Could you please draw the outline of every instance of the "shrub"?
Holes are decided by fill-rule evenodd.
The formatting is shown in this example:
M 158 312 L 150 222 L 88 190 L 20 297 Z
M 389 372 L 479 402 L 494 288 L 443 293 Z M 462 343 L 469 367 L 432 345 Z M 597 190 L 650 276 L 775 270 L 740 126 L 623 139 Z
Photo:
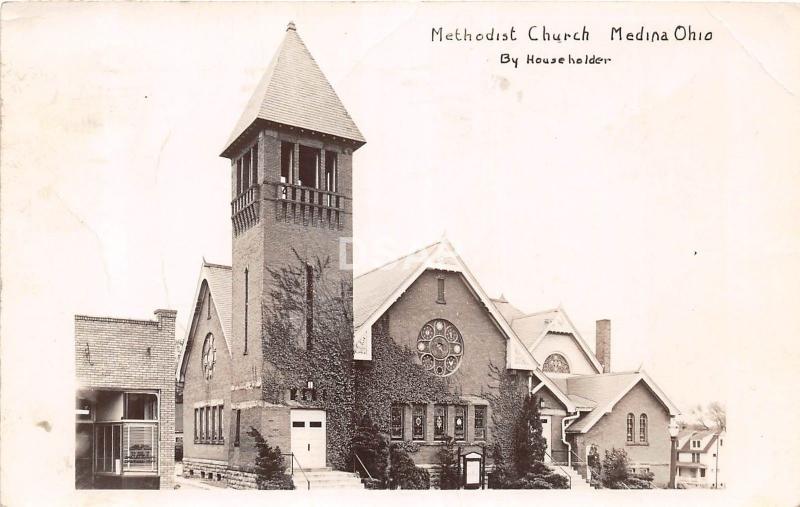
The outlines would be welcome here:
M 461 485 L 458 470 L 458 460 L 457 451 L 454 446 L 453 437 L 447 436 L 444 445 L 441 446 L 437 452 L 437 457 L 440 469 L 439 484 L 439 489 L 446 490 L 459 489 Z
M 255 460 L 255 467 L 254 467 L 258 489 L 294 489 L 291 477 L 285 474 L 286 465 L 279 447 L 273 447 L 268 444 L 257 429 L 251 426 L 247 434 L 254 439 L 258 454 Z
M 353 459 L 355 467 L 363 478 L 368 478 L 363 469 L 358 462 L 356 454 L 367 469 L 374 480 L 385 485 L 389 458 L 389 452 L 388 439 L 379 432 L 377 425 L 373 424 L 368 415 L 364 415 L 356 431 L 353 442 Z
M 611 451 L 606 450 L 602 464 L 601 477 L 601 483 L 603 487 L 611 489 L 653 489 L 652 483 L 654 475 L 650 473 L 634 474 L 629 471 L 630 467 L 630 461 L 625 450 L 621 449 L 612 448 Z
M 390 489 L 430 489 L 430 478 L 427 471 L 415 465 L 414 461 L 409 457 L 407 452 L 401 448 L 395 445 L 391 445 L 389 450 L 390 458 L 389 485 Z

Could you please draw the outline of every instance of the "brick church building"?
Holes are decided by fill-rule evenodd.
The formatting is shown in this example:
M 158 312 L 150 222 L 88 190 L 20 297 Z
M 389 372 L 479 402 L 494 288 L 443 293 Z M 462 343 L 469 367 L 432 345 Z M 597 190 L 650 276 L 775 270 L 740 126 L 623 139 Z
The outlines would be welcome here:
M 366 141 L 291 23 L 281 44 L 221 154 L 231 161 L 232 267 L 203 263 L 193 301 L 195 306 L 179 358 L 176 379 L 183 392 L 184 474 L 228 482 L 229 487 L 253 487 L 254 445 L 246 430 L 254 426 L 268 442 L 291 454 L 292 465 L 307 470 L 348 469 L 348 427 L 366 413 L 395 441 L 402 441 L 417 465 L 432 466 L 441 441 L 451 435 L 462 450 L 486 455 L 501 433 L 495 413 L 499 376 L 539 398 L 548 460 L 580 470 L 589 449 L 625 448 L 636 470 L 654 472 L 656 485 L 668 483 L 671 441 L 666 428 L 678 410 L 645 371 L 611 372 L 610 322 L 598 321 L 594 352 L 561 308 L 535 313 L 522 312 L 503 298 L 490 298 L 446 239 L 354 278 L 351 266 L 353 155 Z M 333 336 L 341 330 L 322 321 L 332 313 L 345 323 L 343 356 Z M 341 307 L 334 313 L 322 295 L 327 295 Z M 334 374 L 346 366 L 352 374 L 346 379 Z M 296 369 L 286 358 L 299 358 Z M 287 330 L 288 341 L 276 336 Z

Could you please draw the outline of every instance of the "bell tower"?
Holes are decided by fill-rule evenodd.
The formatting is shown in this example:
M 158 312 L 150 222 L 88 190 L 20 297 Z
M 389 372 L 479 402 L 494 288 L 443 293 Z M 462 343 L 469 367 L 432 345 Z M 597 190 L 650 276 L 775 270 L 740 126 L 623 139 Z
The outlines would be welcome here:
M 268 271 L 297 263 L 299 258 L 309 263 L 317 259 L 328 259 L 331 273 L 352 282 L 351 258 L 352 232 L 352 155 L 366 141 L 301 39 L 293 23 L 289 23 L 284 38 L 245 109 L 221 155 L 231 161 L 232 279 L 232 397 L 233 401 L 259 400 L 261 396 L 260 378 L 263 362 L 262 337 L 262 306 L 271 304 L 270 292 L 272 280 Z M 300 346 L 314 346 L 309 327 Z M 300 326 L 311 326 L 311 322 L 301 322 Z

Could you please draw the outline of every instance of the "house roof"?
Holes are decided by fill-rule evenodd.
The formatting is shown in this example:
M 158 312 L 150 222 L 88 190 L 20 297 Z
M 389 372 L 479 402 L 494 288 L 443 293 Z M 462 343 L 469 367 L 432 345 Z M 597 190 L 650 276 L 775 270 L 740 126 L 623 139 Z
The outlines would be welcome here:
M 606 414 L 611 412 L 615 405 L 632 389 L 640 383 L 644 383 L 669 412 L 672 417 L 680 413 L 676 406 L 671 402 L 645 371 L 636 371 L 634 372 L 625 372 L 574 376 L 563 379 L 566 384 L 566 392 L 568 396 L 577 396 L 595 404 L 592 408 L 568 427 L 567 431 L 571 433 L 586 433 Z
M 225 157 L 231 157 L 239 140 L 257 121 L 262 120 L 313 131 L 354 141 L 360 145 L 366 141 L 313 57 L 298 34 L 294 24 L 290 22 L 284 37 L 234 129 L 221 155 Z
M 712 445 L 719 437 L 720 433 L 713 430 L 691 430 L 683 434 L 679 434 L 678 439 L 678 450 L 682 452 L 708 452 Z M 692 448 L 690 442 L 694 440 L 701 440 L 701 448 Z
M 232 293 L 232 275 L 230 266 L 208 263 L 203 260 L 195 294 L 195 307 L 190 319 L 182 345 L 176 373 L 176 380 L 180 381 L 182 377 L 187 351 L 201 312 L 206 291 L 210 291 L 214 306 L 222 328 L 227 352 L 231 355 L 230 339 L 231 335 Z
M 460 273 L 466 284 L 488 312 L 496 325 L 507 339 L 506 356 L 506 368 L 534 371 L 540 367 L 531 353 L 524 345 L 480 285 L 448 240 L 443 239 L 438 242 L 358 276 L 354 280 L 354 358 L 367 360 L 371 359 L 371 327 L 405 292 L 422 273 L 429 269 L 441 270 Z

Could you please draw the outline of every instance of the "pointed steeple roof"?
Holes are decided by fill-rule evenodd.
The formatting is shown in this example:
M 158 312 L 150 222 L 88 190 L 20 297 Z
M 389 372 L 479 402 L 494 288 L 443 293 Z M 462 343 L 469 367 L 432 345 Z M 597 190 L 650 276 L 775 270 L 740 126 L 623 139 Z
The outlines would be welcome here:
M 221 156 L 230 158 L 237 142 L 253 125 L 261 120 L 318 132 L 354 141 L 360 145 L 366 142 L 334 90 L 297 33 L 294 23 L 289 23 L 285 36 L 231 135 Z

